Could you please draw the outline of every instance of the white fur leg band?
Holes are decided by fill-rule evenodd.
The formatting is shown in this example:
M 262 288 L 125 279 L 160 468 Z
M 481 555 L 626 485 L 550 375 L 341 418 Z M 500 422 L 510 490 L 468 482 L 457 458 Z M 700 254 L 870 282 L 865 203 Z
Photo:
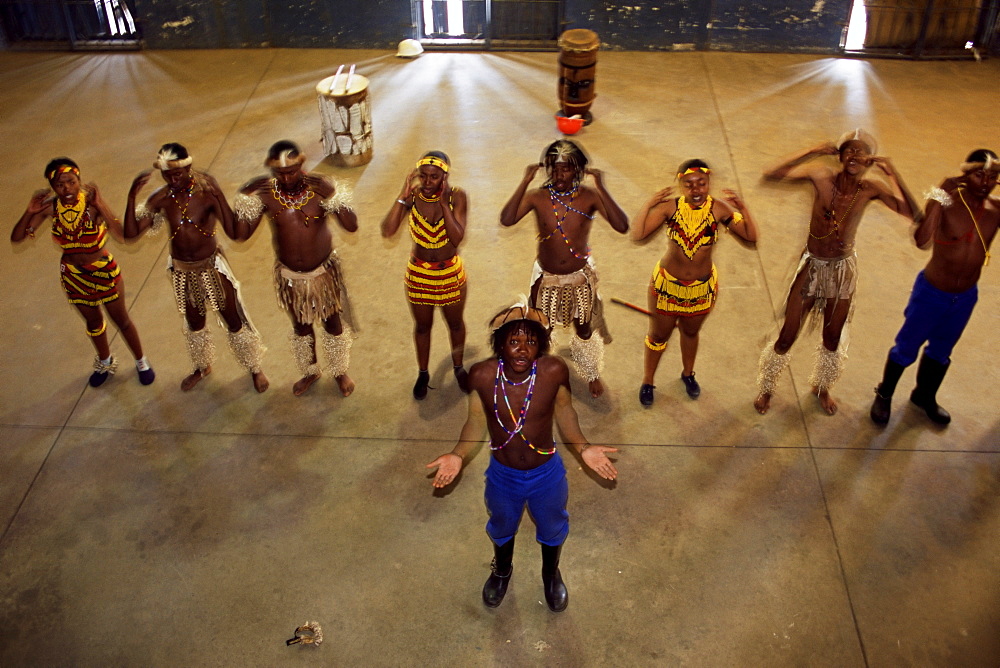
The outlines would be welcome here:
M 195 332 L 185 325 L 185 336 L 188 353 L 196 371 L 204 371 L 210 367 L 214 360 L 215 356 L 215 347 L 213 339 L 207 328 Z
M 778 378 L 787 366 L 790 360 L 790 353 L 780 354 L 775 351 L 773 343 L 769 343 L 763 350 L 760 357 L 757 384 L 760 393 L 772 396 L 776 390 Z
M 260 336 L 248 326 L 244 326 L 238 332 L 228 332 L 229 346 L 238 364 L 251 374 L 260 373 L 263 356 L 265 349 L 262 344 Z
M 314 343 L 315 345 L 315 341 L 313 335 L 300 336 L 293 333 L 290 336 L 291 347 L 296 366 L 303 377 L 320 375 L 320 367 L 316 360 Z
M 239 193 L 233 198 L 232 207 L 237 219 L 243 222 L 252 222 L 258 219 L 262 214 L 265 208 L 263 202 L 257 194 L 250 195 Z
M 323 346 L 330 374 L 336 378 L 345 375 L 348 371 L 350 363 L 350 353 L 352 345 L 352 332 L 345 326 L 341 335 L 335 336 L 323 331 Z
M 597 380 L 600 376 L 603 367 L 604 347 L 603 337 L 595 331 L 589 339 L 583 340 L 577 336 L 573 336 L 571 342 L 571 356 L 580 374 L 588 383 Z
M 817 349 L 815 367 L 808 382 L 820 391 L 829 391 L 841 376 L 847 354 L 840 350 L 830 351 L 821 344 Z

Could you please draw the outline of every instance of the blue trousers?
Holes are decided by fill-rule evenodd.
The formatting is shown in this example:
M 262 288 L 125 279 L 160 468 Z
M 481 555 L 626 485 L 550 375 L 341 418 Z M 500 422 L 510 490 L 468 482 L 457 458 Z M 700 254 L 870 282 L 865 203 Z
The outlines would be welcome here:
M 485 502 L 490 517 L 486 526 L 487 533 L 496 545 L 501 546 L 508 542 L 516 534 L 526 504 L 536 526 L 536 540 L 544 545 L 559 546 L 565 541 L 569 529 L 568 514 L 566 507 L 568 499 L 568 485 L 565 468 L 558 451 L 544 465 L 528 470 L 520 470 L 509 467 L 492 458 L 485 474 Z
M 978 298 L 978 287 L 974 286 L 962 293 L 949 293 L 934 287 L 926 279 L 922 270 L 917 276 L 909 301 L 904 311 L 905 321 L 896 337 L 894 346 L 888 354 L 891 360 L 905 367 L 910 365 L 917 359 L 921 346 L 926 342 L 925 354 L 930 358 L 944 365 L 950 364 L 950 354 L 966 327 Z

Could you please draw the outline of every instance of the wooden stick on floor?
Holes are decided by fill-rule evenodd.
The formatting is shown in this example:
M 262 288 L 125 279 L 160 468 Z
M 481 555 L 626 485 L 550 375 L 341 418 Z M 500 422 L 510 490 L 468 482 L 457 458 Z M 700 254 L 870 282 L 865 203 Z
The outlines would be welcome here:
M 611 302 L 622 305 L 628 308 L 632 309 L 648 316 L 652 315 L 648 310 L 615 297 L 611 297 Z

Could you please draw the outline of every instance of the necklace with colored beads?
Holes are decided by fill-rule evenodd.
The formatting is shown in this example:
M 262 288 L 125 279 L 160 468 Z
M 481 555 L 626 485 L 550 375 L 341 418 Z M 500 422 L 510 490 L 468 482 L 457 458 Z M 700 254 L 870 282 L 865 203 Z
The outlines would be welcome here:
M 80 190 L 77 197 L 77 202 L 72 206 L 65 206 L 60 199 L 56 197 L 56 221 L 63 232 L 62 236 L 71 240 L 77 240 L 89 220 L 89 212 L 87 208 L 86 196 L 84 191 Z
M 528 377 L 521 381 L 513 382 L 507 378 L 503 368 L 503 360 L 499 358 L 495 383 L 493 408 L 496 421 L 508 435 L 508 439 L 500 446 L 489 445 L 491 450 L 501 450 L 511 443 L 516 436 L 520 435 L 529 448 L 542 455 L 552 455 L 556 450 L 555 445 L 550 449 L 542 449 L 535 447 L 523 433 L 527 415 L 530 405 L 537 376 L 537 359 L 533 362 Z M 506 385 L 519 386 L 528 383 L 527 391 L 521 408 L 516 414 L 512 407 L 506 389 Z M 499 398 L 501 394 L 513 425 L 513 429 L 507 429 L 501 420 L 499 408 Z
M 425 196 L 420 190 L 416 190 L 416 195 L 419 199 L 425 202 L 432 203 L 439 202 L 441 199 L 441 195 L 440 191 L 437 195 L 429 197 Z
M 183 225 L 188 224 L 194 225 L 193 220 L 189 217 L 187 212 L 193 196 L 193 191 L 196 184 L 192 178 L 187 187 L 176 190 L 169 188 L 168 191 L 172 200 L 179 210 L 180 216 L 179 224 L 177 228 L 170 237 L 170 241 L 174 239 Z M 215 231 L 214 226 L 210 233 L 206 233 L 200 226 L 195 225 L 196 229 L 204 236 L 211 237 L 215 235 Z M 177 196 L 182 193 L 186 193 L 186 198 L 182 205 Z
M 291 193 L 284 191 L 278 184 L 277 179 L 271 179 L 272 190 L 272 194 L 277 201 L 288 210 L 300 211 L 304 217 L 304 223 L 307 227 L 311 219 L 319 219 L 320 216 L 310 216 L 301 211 L 304 206 L 316 195 L 303 181 L 300 188 Z
M 969 214 L 978 235 L 983 246 L 985 254 L 983 266 L 989 266 L 990 254 L 989 249 L 984 239 L 975 216 L 971 208 L 966 201 L 962 193 L 963 188 L 958 188 L 957 193 L 964 206 Z
M 577 259 L 587 259 L 590 255 L 589 246 L 583 254 L 578 254 L 573 247 L 562 226 L 571 210 L 591 220 L 595 217 L 571 206 L 579 191 L 579 186 L 575 185 L 570 191 L 564 192 L 557 191 L 550 183 L 547 187 L 552 205 L 556 228 L 543 238 L 539 238 L 539 242 L 543 243 L 551 238 L 557 230 L 569 250 L 570 254 Z M 563 201 L 560 197 L 569 197 L 569 202 Z M 559 204 L 564 208 L 560 217 Z

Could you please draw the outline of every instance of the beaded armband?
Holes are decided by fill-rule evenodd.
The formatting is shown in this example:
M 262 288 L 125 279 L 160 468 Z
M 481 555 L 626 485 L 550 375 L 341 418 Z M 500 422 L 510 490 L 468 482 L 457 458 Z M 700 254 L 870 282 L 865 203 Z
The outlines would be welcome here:
M 350 208 L 352 200 L 352 191 L 345 185 L 335 183 L 336 191 L 334 195 L 320 202 L 321 207 L 329 214 L 333 214 L 343 209 Z
M 266 207 L 259 196 L 255 194 L 249 195 L 243 193 L 239 193 L 233 198 L 232 207 L 234 212 L 238 220 L 242 222 L 251 222 L 256 220 L 260 217 Z
M 946 191 L 938 187 L 933 187 L 925 194 L 925 198 L 929 200 L 934 200 L 940 203 L 942 207 L 947 207 L 952 205 L 953 201 Z

